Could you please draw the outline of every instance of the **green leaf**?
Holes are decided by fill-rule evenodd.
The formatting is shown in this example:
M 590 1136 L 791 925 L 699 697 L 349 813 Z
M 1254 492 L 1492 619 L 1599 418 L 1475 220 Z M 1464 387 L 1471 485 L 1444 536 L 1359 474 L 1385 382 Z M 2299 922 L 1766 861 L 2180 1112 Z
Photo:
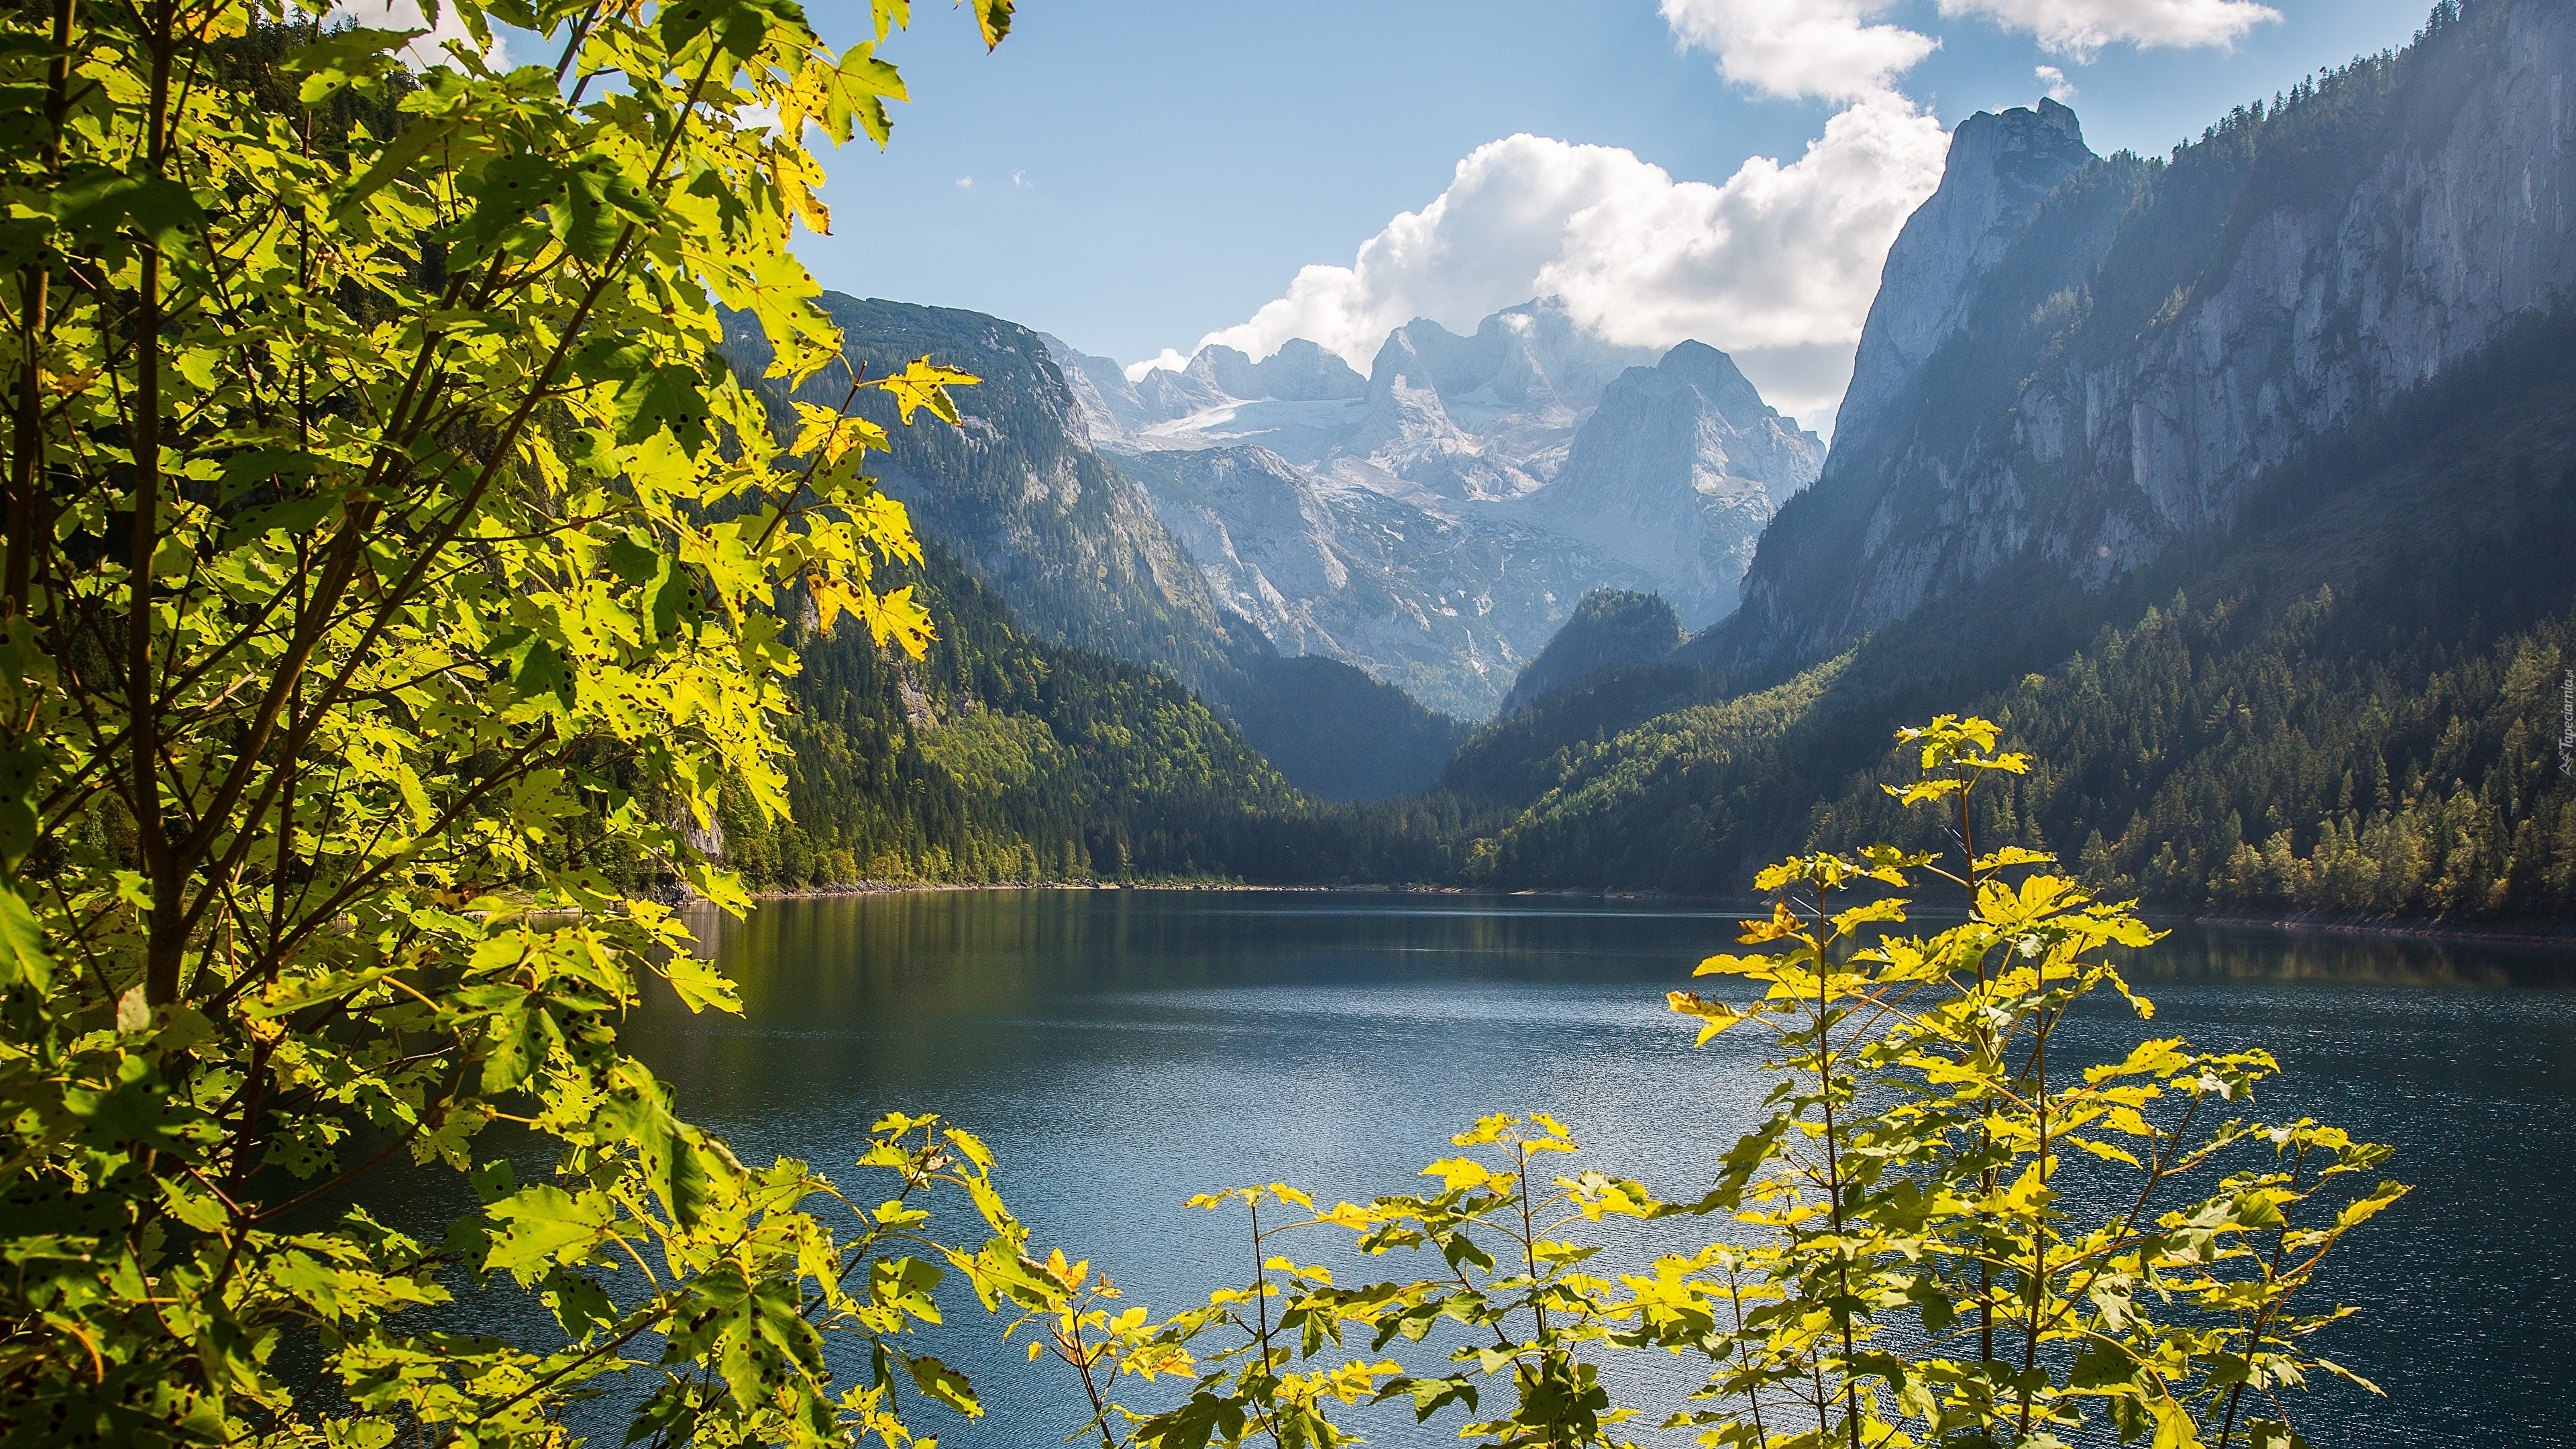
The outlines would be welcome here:
M 875 57 L 866 46 L 852 46 L 841 58 L 822 117 L 826 130 L 838 141 L 848 140 L 853 119 L 881 148 L 890 142 L 891 124 L 885 101 L 909 101 L 907 89 L 895 67 Z
M 292 534 L 309 534 L 318 530 L 323 523 L 339 516 L 345 509 L 344 501 L 339 495 L 324 494 L 250 509 L 241 514 L 226 531 L 222 548 L 236 548 L 248 540 L 273 531 L 282 531 Z
M 492 1238 L 485 1261 L 489 1269 L 509 1272 L 525 1281 L 533 1281 L 536 1268 L 553 1258 L 568 1263 L 581 1261 L 587 1247 L 599 1241 L 616 1217 L 615 1203 L 603 1193 L 593 1190 L 577 1196 L 550 1185 L 535 1185 L 491 1205 L 485 1213 L 504 1229 Z
M 728 1014 L 739 1015 L 743 1008 L 734 984 L 714 965 L 693 956 L 681 954 L 673 957 L 664 969 L 664 976 L 693 1013 L 712 1007 Z
M 2073 1389 L 2096 1390 L 2132 1384 L 2137 1380 L 2140 1368 L 2134 1357 L 2114 1343 L 2097 1338 L 2088 1340 L 2072 1367 L 2069 1383 Z
M 485 1096 L 496 1097 L 517 1088 L 531 1078 L 546 1057 L 551 1024 L 541 996 L 506 984 L 463 993 L 468 1000 L 493 1008 L 486 1025 L 485 1050 L 479 1085 Z
M 952 387 L 977 385 L 981 379 L 960 369 L 934 364 L 925 356 L 906 365 L 903 371 L 875 381 L 869 385 L 895 396 L 901 419 L 908 427 L 916 410 L 926 408 L 943 421 L 955 426 L 961 424 L 961 416 L 947 389 Z
M 1014 0 L 971 0 L 982 36 L 989 49 L 997 47 L 1009 32 L 1013 20 Z
M 966 1376 L 950 1368 L 937 1358 L 924 1356 L 908 1359 L 906 1366 L 916 1386 L 922 1391 L 970 1418 L 981 1418 L 984 1412 Z
M 407 124 L 378 152 L 368 169 L 339 193 L 334 206 L 334 220 L 345 226 L 360 214 L 368 199 L 398 178 L 411 174 L 418 164 L 434 150 L 456 140 L 456 126 L 451 119 L 421 117 Z
M 531 633 L 504 657 L 510 662 L 510 680 L 516 697 L 523 700 L 548 700 L 557 712 L 569 712 L 576 704 L 574 675 L 563 654 L 553 643 L 542 636 Z
M 1381 1388 L 1371 1401 L 1378 1402 L 1401 1395 L 1412 1399 L 1418 1423 L 1425 1422 L 1440 1409 L 1453 1402 L 1463 1403 L 1470 1412 L 1475 1411 L 1478 1401 L 1478 1388 L 1473 1381 L 1463 1375 L 1436 1379 L 1397 1378 Z
M 53 963 L 45 948 L 42 928 L 12 885 L 0 883 L 0 990 L 23 985 L 41 991 L 50 987 L 53 977 Z
M 72 1115 L 82 1121 L 99 1140 L 116 1143 L 135 1142 L 153 1150 L 184 1151 L 187 1147 L 188 1125 L 185 1117 L 176 1109 L 152 1062 L 141 1054 L 124 1056 L 112 1081 L 98 1086 L 76 1086 L 65 1091 L 63 1102 Z
M 0 863 L 13 870 L 36 847 L 40 825 L 33 809 L 21 793 L 0 794 Z
M 1936 1277 L 1918 1276 L 1908 1281 L 1905 1298 L 1918 1308 L 1925 1331 L 1937 1335 L 1955 1319 L 1955 1304 Z
M 665 429 L 691 453 L 712 443 L 712 436 L 707 426 L 710 413 L 699 368 L 678 364 L 659 364 L 619 389 L 613 409 L 618 422 L 618 440 L 623 444 L 642 443 Z
M 723 50 L 738 58 L 748 57 L 758 51 L 772 20 L 762 7 L 744 0 L 674 0 L 661 8 L 657 23 L 664 45 L 676 56 L 693 41 L 713 30 Z
M 14 271 L 35 261 L 46 254 L 48 245 L 59 228 L 53 217 L 40 215 L 14 216 L 0 221 L 0 268 Z
M 319 105 L 339 90 L 356 89 L 369 95 L 380 91 L 384 78 L 401 64 L 397 52 L 414 37 L 429 34 L 427 30 L 393 30 L 349 25 L 322 31 L 318 38 L 283 59 L 279 67 L 291 74 L 302 74 L 297 103 L 307 107 Z
M 629 536 L 623 536 L 612 540 L 607 551 L 606 560 L 612 573 L 630 585 L 639 585 L 651 581 L 663 568 L 663 555 L 646 541 Z
M 54 213 L 64 227 L 82 240 L 94 242 L 128 228 L 166 248 L 184 231 L 205 225 L 205 217 L 185 185 L 165 176 L 96 170 L 66 182 L 53 196 Z
M 696 1225 L 720 1177 L 738 1178 L 742 1171 L 729 1152 L 698 1129 L 679 1120 L 670 1109 L 667 1088 L 640 1068 L 631 1068 L 627 1089 L 610 1099 L 598 1112 L 595 1125 L 635 1148 L 645 1184 L 673 1220 L 684 1228 Z
M 567 188 L 566 174 L 556 161 L 542 155 L 522 153 L 501 157 L 487 164 L 468 189 L 477 202 L 462 231 L 477 255 L 490 251 L 513 226 L 551 208 Z
M 656 640 L 674 638 L 685 625 L 695 622 L 701 611 L 701 591 L 693 574 L 666 558 L 657 582 L 648 589 L 651 632 Z
M 1202 1449 L 1213 1440 L 1232 1445 L 1241 1439 L 1247 1415 L 1245 1402 L 1234 1397 L 1220 1397 L 1201 1388 L 1184 1404 L 1149 1418 L 1137 1426 L 1137 1441 L 1163 1449 Z
M 640 183 L 625 173 L 613 158 L 601 152 L 583 156 L 565 175 L 565 199 L 551 205 L 554 235 L 575 255 L 595 265 L 605 263 L 622 229 L 630 221 L 650 220 L 655 212 Z

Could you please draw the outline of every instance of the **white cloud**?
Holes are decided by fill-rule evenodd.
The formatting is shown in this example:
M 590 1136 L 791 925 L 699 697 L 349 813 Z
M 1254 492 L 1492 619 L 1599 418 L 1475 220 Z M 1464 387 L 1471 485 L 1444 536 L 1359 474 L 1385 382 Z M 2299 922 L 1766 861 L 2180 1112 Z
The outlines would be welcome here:
M 2041 84 L 2044 95 L 2063 104 L 2075 98 L 2078 89 L 2066 77 L 2060 67 L 2041 65 L 2034 68 L 2034 76 Z
M 1538 296 L 1562 296 L 1576 321 L 1618 343 L 1659 348 L 1692 337 L 1731 352 L 1777 406 L 1811 420 L 1834 408 L 1890 242 L 1905 219 L 1938 182 L 1947 142 L 1936 121 L 1896 95 L 1882 95 L 1837 113 L 1797 162 L 1751 158 L 1724 185 L 1679 181 L 1626 150 L 1519 135 L 1485 145 L 1459 164 L 1449 189 L 1422 210 L 1398 216 L 1360 248 L 1352 266 L 1310 266 L 1248 322 L 1204 337 L 1264 357 L 1293 337 L 1307 337 L 1365 370 L 1388 332 L 1419 315 L 1463 331 L 1494 310 Z
M 2032 35 L 2046 48 L 2086 59 L 2105 45 L 2125 41 L 2145 47 L 2189 48 L 2232 45 L 2257 24 L 2280 21 L 2280 12 L 2255 0 L 1938 0 L 1943 16 L 1974 15 Z
M 1025 171 L 1019 169 L 1015 169 L 1010 172 L 1011 183 L 1014 189 L 1031 189 L 1033 184 L 1026 179 Z
M 1187 367 L 1189 357 L 1171 348 L 1166 348 L 1157 356 L 1149 360 L 1128 365 L 1122 370 L 1130 382 L 1139 382 L 1149 373 L 1156 370 L 1181 371 Z
M 411 65 L 427 67 L 454 63 L 446 48 L 451 41 L 471 51 L 478 47 L 451 6 L 442 6 L 436 23 L 429 22 L 418 0 L 340 0 L 325 17 L 330 21 L 352 20 L 361 25 L 380 29 L 429 32 L 416 38 L 403 51 Z M 483 52 L 487 65 L 505 69 L 509 63 L 506 40 L 496 32 L 489 50 Z
M 975 184 L 974 178 L 970 175 L 958 178 L 954 184 L 959 190 L 972 190 Z
M 1720 71 L 1729 80 L 1777 97 L 1855 100 L 1889 91 L 1897 77 L 1939 46 L 1937 39 L 1894 25 L 1868 23 L 1893 4 L 1886 0 L 1661 0 L 1661 12 L 1680 40 L 1718 54 Z

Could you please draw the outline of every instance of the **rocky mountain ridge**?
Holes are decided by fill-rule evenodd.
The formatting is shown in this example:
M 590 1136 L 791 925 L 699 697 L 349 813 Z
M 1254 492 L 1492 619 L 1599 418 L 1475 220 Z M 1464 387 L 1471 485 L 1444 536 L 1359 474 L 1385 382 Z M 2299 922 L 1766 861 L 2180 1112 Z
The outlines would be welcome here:
M 1848 456 L 1865 452 L 1938 345 L 1964 325 L 1979 282 L 1998 265 L 2039 206 L 2061 182 L 2098 159 L 2084 142 L 2079 118 L 2064 104 L 2044 97 L 2034 109 L 2013 108 L 1999 114 L 1980 111 L 1953 129 L 1941 186 L 1911 215 L 1891 249 L 1855 357 L 1853 376 L 1837 415 L 1837 443 Z

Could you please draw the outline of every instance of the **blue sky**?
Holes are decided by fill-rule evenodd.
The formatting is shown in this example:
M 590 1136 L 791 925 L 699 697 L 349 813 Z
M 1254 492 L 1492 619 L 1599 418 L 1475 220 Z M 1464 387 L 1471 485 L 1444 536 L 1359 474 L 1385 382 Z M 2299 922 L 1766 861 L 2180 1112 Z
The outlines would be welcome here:
M 835 236 L 800 243 L 809 265 L 831 289 L 992 312 L 1130 362 L 1219 333 L 1257 353 L 1298 332 L 1361 356 L 1410 308 L 1467 327 L 1543 266 L 1591 278 L 1604 328 L 1658 343 L 1710 332 L 1793 411 L 1828 414 L 1885 242 L 1938 171 L 1927 137 L 1973 111 L 2034 102 L 2043 64 L 2061 70 L 2094 149 L 2163 150 L 2241 101 L 2271 94 L 2319 67 L 2407 40 L 2430 0 L 2268 0 L 2269 20 L 2243 0 L 1662 0 L 1543 4 L 1514 0 L 1315 0 L 1293 5 L 1127 0 L 1025 0 L 1012 38 L 987 56 L 964 14 L 932 0 L 887 48 L 912 87 L 887 153 L 856 145 L 829 157 Z M 1373 280 L 1323 275 L 1292 307 L 1283 302 L 1302 267 L 1347 268 L 1392 219 L 1432 206 L 1487 143 L 1522 134 L 1555 144 L 1482 154 L 1472 208 L 1462 196 Z M 1794 167 L 1834 122 L 1840 149 L 1782 181 L 1761 173 L 1728 186 L 1753 156 Z M 1598 255 L 1654 228 L 1700 261 Z M 1613 195 L 1590 241 L 1552 242 L 1566 215 Z M 1847 41 L 1882 61 L 1805 63 Z M 2173 44 L 2147 48 L 2115 36 L 2160 25 Z M 1729 235 L 1714 253 L 1689 243 L 1693 225 Z M 827 28 L 849 6 L 816 5 Z

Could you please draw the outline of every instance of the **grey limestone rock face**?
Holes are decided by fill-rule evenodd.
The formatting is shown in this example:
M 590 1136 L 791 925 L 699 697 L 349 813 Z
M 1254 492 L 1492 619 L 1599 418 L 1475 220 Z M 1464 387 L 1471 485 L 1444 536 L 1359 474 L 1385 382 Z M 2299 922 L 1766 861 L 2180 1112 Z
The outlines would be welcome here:
M 963 426 L 899 425 L 889 398 L 863 393 L 858 408 L 889 428 L 890 451 L 870 469 L 928 533 L 944 541 L 1043 636 L 1166 668 L 1193 687 L 1209 693 L 1227 666 L 1225 619 L 1202 574 L 1157 519 L 1148 496 L 1095 448 L 1079 372 L 1062 366 L 1037 334 L 987 315 L 826 293 L 821 305 L 845 331 L 848 360 L 881 375 L 925 354 L 967 369 L 984 381 L 955 393 Z M 759 378 L 770 360 L 765 339 L 747 315 L 728 318 L 724 352 L 741 376 Z M 829 408 L 841 403 L 848 381 L 836 367 L 808 381 L 796 396 Z
M 1112 358 L 1084 355 L 1053 334 L 1040 333 L 1040 339 L 1082 411 L 1088 434 L 1101 444 L 1111 444 L 1154 422 L 1139 392 Z
M 1225 397 L 1249 400 L 1270 399 L 1305 402 L 1364 397 L 1369 382 L 1338 356 L 1305 339 L 1293 339 L 1257 364 L 1238 349 L 1222 346 L 1203 347 L 1183 372 Z
M 1520 639 L 1546 640 L 1578 580 L 1609 567 L 1552 536 L 1497 517 L 1467 523 L 1388 494 L 1337 486 L 1263 448 L 1242 446 L 1147 452 L 1123 460 L 1152 499 L 1158 517 L 1199 567 L 1213 596 L 1262 632 L 1283 654 L 1341 659 L 1402 688 L 1432 708 L 1466 717 L 1489 715 L 1526 656 Z M 1530 585 L 1522 590 L 1496 590 L 1498 577 Z

